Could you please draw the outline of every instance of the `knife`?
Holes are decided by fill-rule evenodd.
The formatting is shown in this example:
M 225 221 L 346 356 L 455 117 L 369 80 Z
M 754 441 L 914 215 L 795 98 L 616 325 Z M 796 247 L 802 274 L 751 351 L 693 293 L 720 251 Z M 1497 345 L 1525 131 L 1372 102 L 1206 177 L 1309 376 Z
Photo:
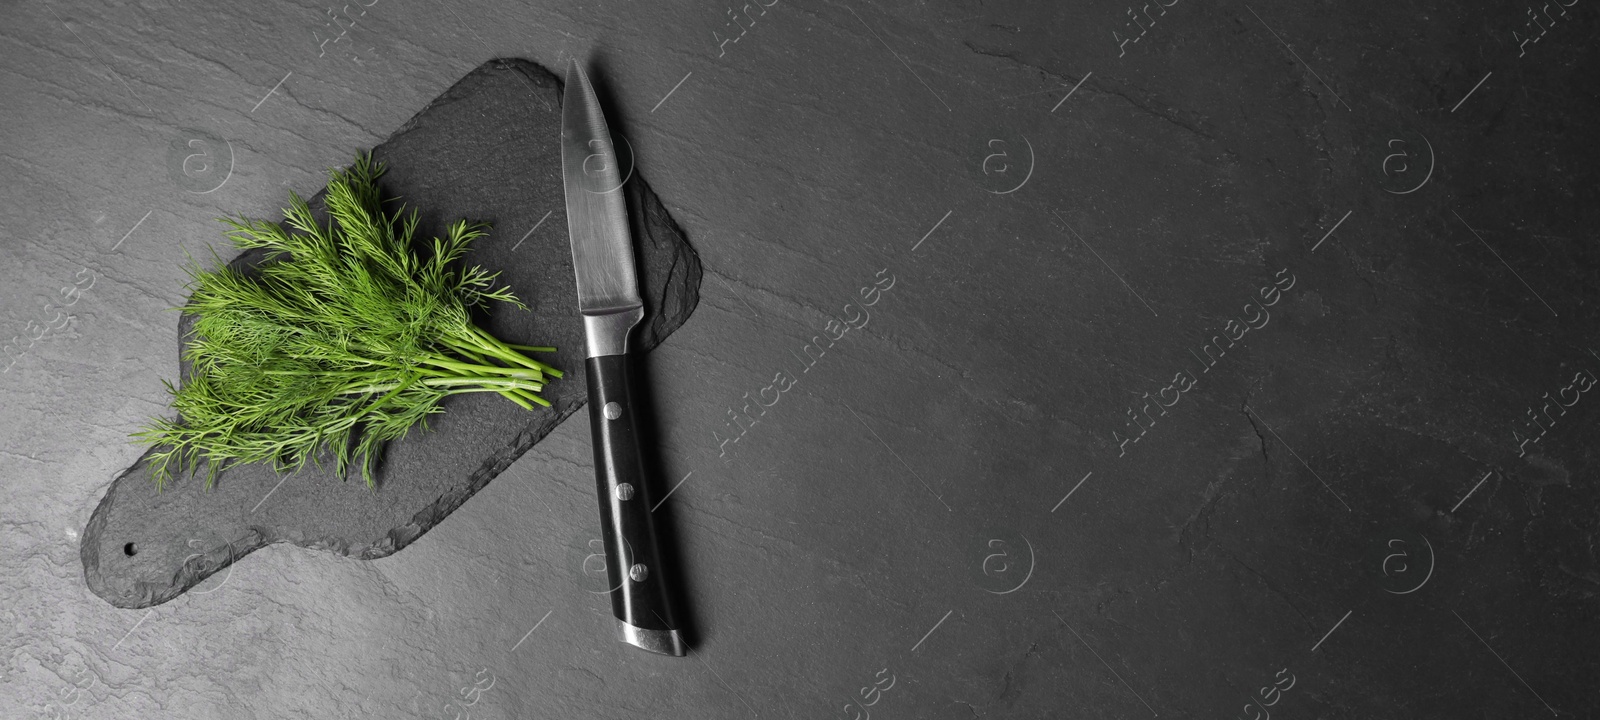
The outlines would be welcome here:
M 611 135 L 590 81 L 575 59 L 568 69 L 563 98 L 561 149 L 567 215 L 580 310 L 586 334 L 588 398 L 607 574 L 618 640 L 652 652 L 683 657 L 687 650 L 667 593 L 669 574 L 661 561 L 652 518 L 651 487 L 642 458 L 636 421 L 638 408 L 630 381 L 628 354 L 630 332 L 643 317 L 624 194 Z

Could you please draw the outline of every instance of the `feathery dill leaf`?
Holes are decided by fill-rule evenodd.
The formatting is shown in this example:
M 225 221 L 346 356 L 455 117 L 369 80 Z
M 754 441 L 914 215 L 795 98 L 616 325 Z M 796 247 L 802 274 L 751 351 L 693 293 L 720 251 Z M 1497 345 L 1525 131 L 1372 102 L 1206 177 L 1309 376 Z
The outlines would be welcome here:
M 194 368 L 190 381 L 180 389 L 165 381 L 177 419 L 156 418 L 133 437 L 140 443 L 160 448 L 150 458 L 158 490 L 187 468 L 191 475 L 205 468 L 207 489 L 230 463 L 266 462 L 279 472 L 296 472 L 331 451 L 341 478 L 351 464 L 359 464 L 368 487 L 382 444 L 426 423 L 446 395 L 492 391 L 528 410 L 550 403 L 539 396 L 549 377 L 560 378 L 562 373 L 522 352 L 552 352 L 555 348 L 506 344 L 472 323 L 470 310 L 497 301 L 528 309 L 506 286 L 495 287 L 498 273 L 458 265 L 472 241 L 486 234 L 487 225 L 459 220 L 419 252 L 413 246 L 418 211 L 385 213 L 376 181 L 384 168 L 361 154 L 348 169 L 331 171 L 325 197 L 328 223 L 318 226 L 307 203 L 292 192 L 284 223 L 241 218 L 222 220 L 236 249 L 265 249 L 267 258 L 253 277 L 222 264 L 208 271 L 189 258 L 191 301 L 181 312 L 198 317 L 184 355 Z

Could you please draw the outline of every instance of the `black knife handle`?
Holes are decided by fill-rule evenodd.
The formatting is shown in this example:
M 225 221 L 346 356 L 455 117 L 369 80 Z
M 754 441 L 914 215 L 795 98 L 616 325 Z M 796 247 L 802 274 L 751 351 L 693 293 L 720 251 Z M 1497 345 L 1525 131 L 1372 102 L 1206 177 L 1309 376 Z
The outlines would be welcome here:
M 682 657 L 686 650 L 671 603 L 667 585 L 670 573 L 662 564 L 652 517 L 655 504 L 642 458 L 637 421 L 638 406 L 631 391 L 627 354 L 590 357 L 586 361 L 588 396 L 606 565 L 614 616 L 618 622 L 618 640 L 655 652 Z

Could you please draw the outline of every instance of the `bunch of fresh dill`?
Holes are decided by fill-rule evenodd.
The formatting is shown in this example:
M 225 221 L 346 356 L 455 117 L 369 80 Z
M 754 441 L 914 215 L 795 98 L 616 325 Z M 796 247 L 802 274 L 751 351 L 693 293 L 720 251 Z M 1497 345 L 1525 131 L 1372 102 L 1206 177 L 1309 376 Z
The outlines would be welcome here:
M 269 221 L 222 219 L 238 249 L 266 248 L 267 256 L 255 277 L 226 266 L 204 271 L 190 257 L 191 301 L 181 312 L 197 316 L 185 355 L 194 370 L 181 390 L 164 380 L 178 419 L 157 419 L 133 436 L 139 443 L 159 447 L 150 460 L 158 489 L 185 467 L 193 474 L 204 463 L 208 489 L 221 469 L 235 462 L 270 462 L 278 472 L 298 471 L 325 451 L 333 452 L 341 478 L 351 462 L 359 462 L 369 488 L 378 448 L 439 411 L 442 398 L 456 393 L 495 392 L 529 410 L 550 404 L 538 395 L 549 376 L 560 378 L 563 373 L 522 353 L 551 352 L 554 348 L 505 343 L 473 324 L 468 310 L 496 299 L 527 309 L 506 287 L 493 287 L 497 273 L 454 267 L 473 240 L 485 234 L 487 225 L 458 221 L 421 253 L 412 248 L 417 210 L 384 213 L 376 181 L 384 169 L 363 154 L 348 169 L 331 171 L 325 199 L 329 223 L 319 228 L 306 202 L 292 193 L 285 226 Z

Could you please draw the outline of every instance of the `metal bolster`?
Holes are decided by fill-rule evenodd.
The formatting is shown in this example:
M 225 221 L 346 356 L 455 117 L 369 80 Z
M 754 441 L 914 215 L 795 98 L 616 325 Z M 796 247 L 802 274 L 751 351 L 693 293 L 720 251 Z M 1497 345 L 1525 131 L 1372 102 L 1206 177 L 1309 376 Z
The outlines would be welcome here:
M 634 326 L 642 320 L 644 312 L 641 306 L 602 314 L 583 314 L 586 338 L 587 354 L 589 358 L 626 354 L 628 347 L 629 337 Z
M 678 630 L 659 630 L 645 629 L 617 619 L 617 632 L 618 640 L 655 653 L 677 657 L 686 656 L 686 645 Z

